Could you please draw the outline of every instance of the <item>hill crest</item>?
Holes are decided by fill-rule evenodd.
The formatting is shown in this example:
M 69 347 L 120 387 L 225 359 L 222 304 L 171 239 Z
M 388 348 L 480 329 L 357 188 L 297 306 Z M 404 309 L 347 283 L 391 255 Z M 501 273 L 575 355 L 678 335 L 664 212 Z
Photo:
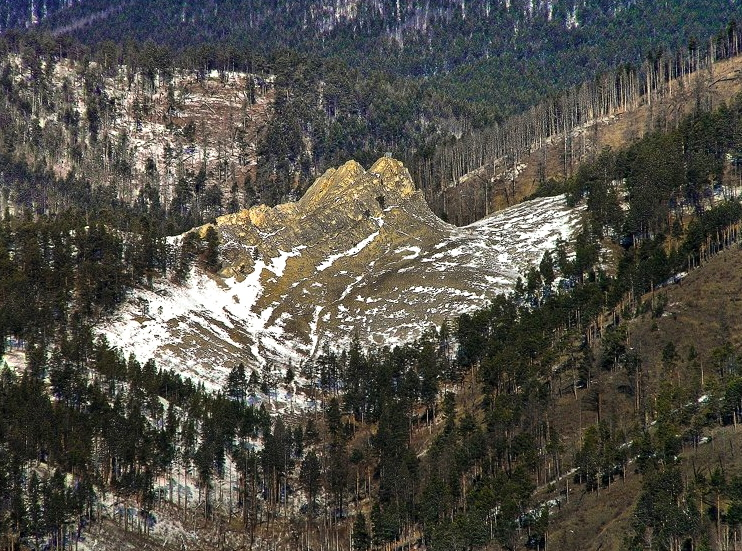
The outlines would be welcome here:
M 283 366 L 315 356 L 326 343 L 342 346 L 356 330 L 368 346 L 392 346 L 418 337 L 425 329 L 487 304 L 496 293 L 509 291 L 521 273 L 539 262 L 545 251 L 553 249 L 558 239 L 569 240 L 580 223 L 581 210 L 568 208 L 563 197 L 551 197 L 523 203 L 463 228 L 452 226 L 435 217 L 400 161 L 383 157 L 367 171 L 352 161 L 321 176 L 300 201 L 271 208 L 263 206 L 218 218 L 215 224 L 224 268 L 217 276 L 195 268 L 185 286 L 177 287 L 166 281 L 156 282 L 153 289 L 139 289 L 104 330 L 113 345 L 155 357 L 163 367 L 174 367 L 208 383 L 219 384 L 231 366 L 240 361 L 255 367 L 270 362 Z

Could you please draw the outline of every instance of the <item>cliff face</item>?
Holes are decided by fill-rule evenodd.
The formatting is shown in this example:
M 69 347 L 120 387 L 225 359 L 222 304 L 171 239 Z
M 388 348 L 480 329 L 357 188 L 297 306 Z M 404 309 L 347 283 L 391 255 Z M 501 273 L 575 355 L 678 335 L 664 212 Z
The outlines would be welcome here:
M 251 97 L 256 75 L 233 72 L 211 72 L 200 75 L 193 71 L 175 68 L 167 74 L 153 76 L 144 71 L 121 65 L 106 67 L 97 62 L 83 63 L 65 59 L 40 59 L 35 69 L 28 55 L 2 54 L 0 58 L 0 74 L 6 74 L 5 89 L 0 96 L 0 142 L 14 141 L 14 152 L 9 159 L 53 173 L 58 179 L 86 177 L 95 189 L 108 188 L 106 192 L 122 203 L 130 204 L 145 197 L 150 202 L 155 191 L 161 205 L 172 212 L 202 214 L 206 220 L 221 213 L 233 203 L 246 204 L 258 161 L 257 144 L 271 117 L 274 93 L 269 79 L 262 79 Z M 62 184 L 51 187 L 46 207 L 52 212 L 61 212 L 76 201 Z M 25 186 L 10 177 L 2 185 L 9 190 L 11 203 L 30 206 L 36 198 L 24 192 Z M 25 135 L 33 129 L 34 139 L 18 140 L 17 136 Z
M 347 343 L 355 330 L 368 345 L 391 346 L 420 335 L 424 329 L 485 304 L 495 293 L 509 290 L 520 272 L 539 261 L 545 250 L 553 248 L 557 238 L 569 239 L 580 213 L 567 208 L 562 197 L 535 200 L 504 211 L 468 227 L 458 228 L 444 223 L 431 212 L 401 162 L 383 157 L 367 171 L 353 160 L 320 176 L 300 201 L 271 208 L 263 206 L 218 218 L 215 225 L 220 238 L 224 270 L 216 277 L 195 271 L 187 287 L 175 288 L 162 283 L 154 292 L 142 291 L 106 331 L 113 343 L 137 351 L 137 343 L 167 366 L 182 368 L 201 378 L 217 382 L 237 360 L 254 365 L 273 360 L 281 365 L 317 354 L 326 342 L 333 348 Z
M 262 205 L 235 214 L 218 217 L 216 225 L 222 240 L 222 254 L 227 267 L 223 275 L 239 277 L 252 271 L 256 259 L 276 258 L 281 252 L 303 247 L 309 249 L 301 255 L 308 261 L 313 260 L 318 266 L 325 257 L 341 254 L 375 233 L 388 239 L 390 231 L 395 234 L 398 224 L 406 225 L 411 231 L 447 231 L 448 227 L 432 214 L 428 208 L 421 193 L 417 192 L 408 172 L 401 162 L 390 158 L 381 158 L 367 172 L 356 161 L 350 161 L 336 169 L 330 169 L 315 182 L 298 202 L 281 204 L 273 208 Z M 387 220 L 393 224 L 384 229 Z

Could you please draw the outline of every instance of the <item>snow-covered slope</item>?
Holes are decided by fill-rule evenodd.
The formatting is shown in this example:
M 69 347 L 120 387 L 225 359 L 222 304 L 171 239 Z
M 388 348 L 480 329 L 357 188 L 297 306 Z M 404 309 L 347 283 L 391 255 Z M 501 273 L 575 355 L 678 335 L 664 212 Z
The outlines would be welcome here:
M 353 161 L 322 176 L 300 201 L 271 208 L 259 207 L 217 220 L 225 269 L 217 276 L 195 269 L 186 285 L 176 286 L 167 281 L 156 282 L 152 290 L 137 290 L 122 310 L 101 329 L 111 343 L 144 359 L 155 357 L 160 364 L 213 385 L 221 383 L 229 369 L 241 360 L 252 367 L 273 361 L 278 368 L 315 355 L 327 341 L 333 348 L 348 342 L 355 330 L 368 345 L 391 346 L 416 337 L 426 328 L 483 305 L 498 292 L 509 291 L 520 273 L 540 260 L 545 251 L 553 248 L 558 238 L 569 239 L 579 221 L 580 211 L 568 208 L 563 197 L 542 198 L 515 206 L 461 229 L 444 223 L 431 212 L 400 162 L 384 157 L 367 171 Z

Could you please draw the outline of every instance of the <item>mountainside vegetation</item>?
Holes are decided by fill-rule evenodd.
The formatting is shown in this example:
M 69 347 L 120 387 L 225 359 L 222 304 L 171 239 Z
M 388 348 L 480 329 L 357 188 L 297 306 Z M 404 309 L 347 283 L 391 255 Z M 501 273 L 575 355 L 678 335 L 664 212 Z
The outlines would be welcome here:
M 739 68 L 718 76 L 715 63 L 740 56 L 739 1 L 560 0 L 548 1 L 302 1 L 0 0 L 0 549 L 287 549 L 572 550 L 728 550 L 742 546 L 742 466 L 738 425 L 742 419 L 742 237 L 742 94 L 722 102 L 709 90 L 720 80 L 738 81 Z M 280 220 L 328 191 L 321 186 L 299 200 L 318 174 L 353 157 L 372 170 L 346 164 L 376 187 L 390 152 L 403 160 L 434 211 L 462 226 L 522 197 L 514 183 L 527 155 L 559 141 L 558 161 L 543 159 L 531 188 L 537 196 L 562 196 L 585 212 L 574 242 L 560 241 L 522 274 L 510 293 L 497 295 L 486 307 L 449 318 L 409 343 L 365 347 L 361 331 L 342 327 L 349 339 L 318 342 L 300 363 L 260 362 L 246 350 L 220 387 L 208 388 L 185 377 L 191 357 L 172 370 L 136 353 L 127 357 L 98 334 L 101 324 L 140 289 L 181 288 L 194 276 L 216 283 L 245 276 L 243 268 L 283 258 L 283 268 L 270 270 L 276 288 L 297 286 L 314 320 L 294 320 L 266 299 L 258 315 L 318 328 L 322 292 L 301 269 L 281 277 L 301 232 Z M 349 221 L 311 261 L 313 271 L 358 252 L 382 232 L 385 211 L 396 208 L 442 229 L 407 177 L 400 193 L 417 199 L 406 203 L 371 186 L 371 209 L 347 188 L 334 204 Z M 614 145 L 591 150 L 584 137 L 601 121 L 641 107 L 649 114 Z M 388 264 L 424 252 L 420 235 L 405 235 L 421 246 L 385 242 Z M 346 269 L 334 276 L 337 312 L 359 279 Z M 276 227 L 254 223 L 239 250 L 240 217 L 277 217 Z M 302 231 L 334 225 L 307 209 L 296 222 Z M 466 256 L 452 238 L 450 251 L 431 240 L 430 255 Z M 369 315 L 388 315 L 381 306 L 361 296 Z M 262 227 L 283 240 L 270 252 Z M 230 339 L 228 322 L 215 328 Z M 469 230 L 445 227 L 460 237 Z
M 525 154 L 554 134 L 568 133 L 588 121 L 634 107 L 643 95 L 664 93 L 665 83 L 739 51 L 738 2 L 612 2 L 584 1 L 468 3 L 443 0 L 434 2 L 346 1 L 328 7 L 314 1 L 280 3 L 232 1 L 193 5 L 176 2 L 101 2 L 88 0 L 72 4 L 5 2 L 6 22 L 42 20 L 40 27 L 60 37 L 58 43 L 48 37 L 37 40 L 36 56 L 73 56 L 81 60 L 99 58 L 145 69 L 152 75 L 167 75 L 174 68 L 229 71 L 235 69 L 257 75 L 274 74 L 276 91 L 271 120 L 256 144 L 256 171 L 246 183 L 244 174 L 237 178 L 237 202 L 247 207 L 254 201 L 273 205 L 300 195 L 319 174 L 351 157 L 366 165 L 388 151 L 405 162 L 436 212 L 462 225 L 489 212 L 488 189 L 472 217 L 464 215 L 447 189 L 467 174 L 490 162 L 516 170 Z M 70 34 L 87 46 L 70 42 Z
M 363 549 L 423 542 L 430 549 L 590 548 L 596 535 L 582 532 L 577 543 L 560 527 L 581 511 L 578 496 L 620 495 L 622 516 L 609 547 L 641 549 L 719 548 L 738 537 L 741 500 L 735 441 L 727 436 L 740 418 L 738 316 L 712 301 L 714 309 L 697 316 L 680 308 L 704 310 L 695 297 L 711 291 L 712 272 L 737 261 L 742 210 L 733 183 L 739 181 L 738 153 L 742 144 L 742 97 L 712 112 L 698 111 L 669 133 L 652 133 L 625 150 L 604 152 L 592 163 L 585 164 L 567 183 L 571 201 L 587 201 L 587 216 L 571 257 L 562 244 L 526 273 L 511 295 L 498 297 L 485 309 L 462 316 L 405 346 L 364 350 L 356 338 L 347 350 L 324 349 L 317 358 L 297 366 L 270 366 L 253 371 L 236 364 L 221 392 L 209 393 L 148 361 L 124 358 L 90 330 L 98 312 L 113 307 L 129 286 L 167 272 L 177 280 L 181 263 L 198 262 L 206 269 L 219 268 L 213 235 L 184 237 L 179 258 L 165 240 L 147 240 L 101 224 L 84 225 L 80 217 L 6 216 L 2 226 L 0 314 L 3 346 L 26 348 L 26 369 L 1 372 L 0 519 L 5 547 L 43 543 L 62 548 L 100 526 L 160 539 L 158 519 L 169 517 L 202 538 L 183 545 L 283 545 Z M 254 399 L 268 400 L 277 387 L 299 384 L 309 401 L 304 415 L 270 415 Z M 673 336 L 695 331 L 694 320 L 709 320 L 708 338 L 677 340 Z M 729 454 L 715 456 L 704 451 L 708 438 L 729 439 Z M 600 247 L 612 247 L 616 269 L 601 264 Z M 727 268 L 717 285 L 739 285 L 739 274 Z
M 227 42 L 235 48 L 268 55 L 283 47 L 300 50 L 325 59 L 337 57 L 367 73 L 378 70 L 406 77 L 441 77 L 446 85 L 456 90 L 454 97 L 496 105 L 503 113 L 535 103 L 547 92 L 555 92 L 625 62 L 636 63 L 652 48 L 673 49 L 686 45 L 691 36 L 700 42 L 719 31 L 737 14 L 735 2 L 716 0 L 699 5 L 682 1 L 669 2 L 584 0 L 463 2 L 448 0 L 394 2 L 390 0 L 346 0 L 327 6 L 315 0 L 279 2 L 233 0 L 188 5 L 181 2 L 134 1 L 113 3 L 87 0 L 55 12 L 52 2 L 43 26 L 59 33 L 68 28 L 74 36 L 91 45 L 110 40 L 120 43 L 133 39 L 141 43 L 156 37 L 159 43 L 179 50 L 197 43 Z M 110 11 L 103 24 L 84 25 L 84 20 Z M 555 83 L 550 91 L 547 82 Z

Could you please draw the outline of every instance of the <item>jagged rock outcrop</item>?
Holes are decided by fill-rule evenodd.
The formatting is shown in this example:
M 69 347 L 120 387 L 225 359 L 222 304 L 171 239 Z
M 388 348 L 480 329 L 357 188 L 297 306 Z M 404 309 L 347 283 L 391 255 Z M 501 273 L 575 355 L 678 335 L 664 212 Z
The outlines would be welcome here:
M 419 336 L 424 329 L 485 304 L 496 293 L 510 289 L 519 273 L 540 260 L 545 250 L 552 248 L 558 238 L 569 239 L 580 213 L 567 207 L 562 197 L 539 199 L 508 209 L 463 229 L 446 224 L 432 213 L 401 162 L 384 157 L 366 171 L 354 160 L 324 173 L 297 202 L 270 208 L 263 206 L 218 218 L 215 225 L 220 238 L 224 269 L 217 277 L 196 271 L 187 286 L 174 288 L 163 283 L 153 291 L 143 291 L 106 331 L 112 342 L 143 355 L 153 354 L 160 362 L 217 382 L 237 360 L 255 365 L 271 359 L 282 365 L 316 354 L 326 341 L 335 347 L 346 343 L 355 330 L 368 345 L 389 346 Z
M 401 223 L 400 217 L 413 217 L 406 224 L 412 232 L 421 223 L 425 233 L 436 230 L 444 232 L 449 230 L 428 208 L 421 193 L 416 191 L 408 171 L 399 161 L 387 157 L 379 159 L 367 172 L 356 161 L 350 161 L 339 168 L 326 171 L 308 190 L 298 202 L 282 204 L 272 208 L 262 205 L 234 214 L 218 217 L 216 225 L 222 240 L 222 254 L 227 266 L 222 275 L 239 277 L 252 271 L 257 258 L 275 258 L 281 252 L 304 246 L 309 249 L 303 256 L 321 261 L 323 255 L 339 254 L 348 249 L 348 245 L 360 242 L 374 232 L 382 232 L 385 218 Z

